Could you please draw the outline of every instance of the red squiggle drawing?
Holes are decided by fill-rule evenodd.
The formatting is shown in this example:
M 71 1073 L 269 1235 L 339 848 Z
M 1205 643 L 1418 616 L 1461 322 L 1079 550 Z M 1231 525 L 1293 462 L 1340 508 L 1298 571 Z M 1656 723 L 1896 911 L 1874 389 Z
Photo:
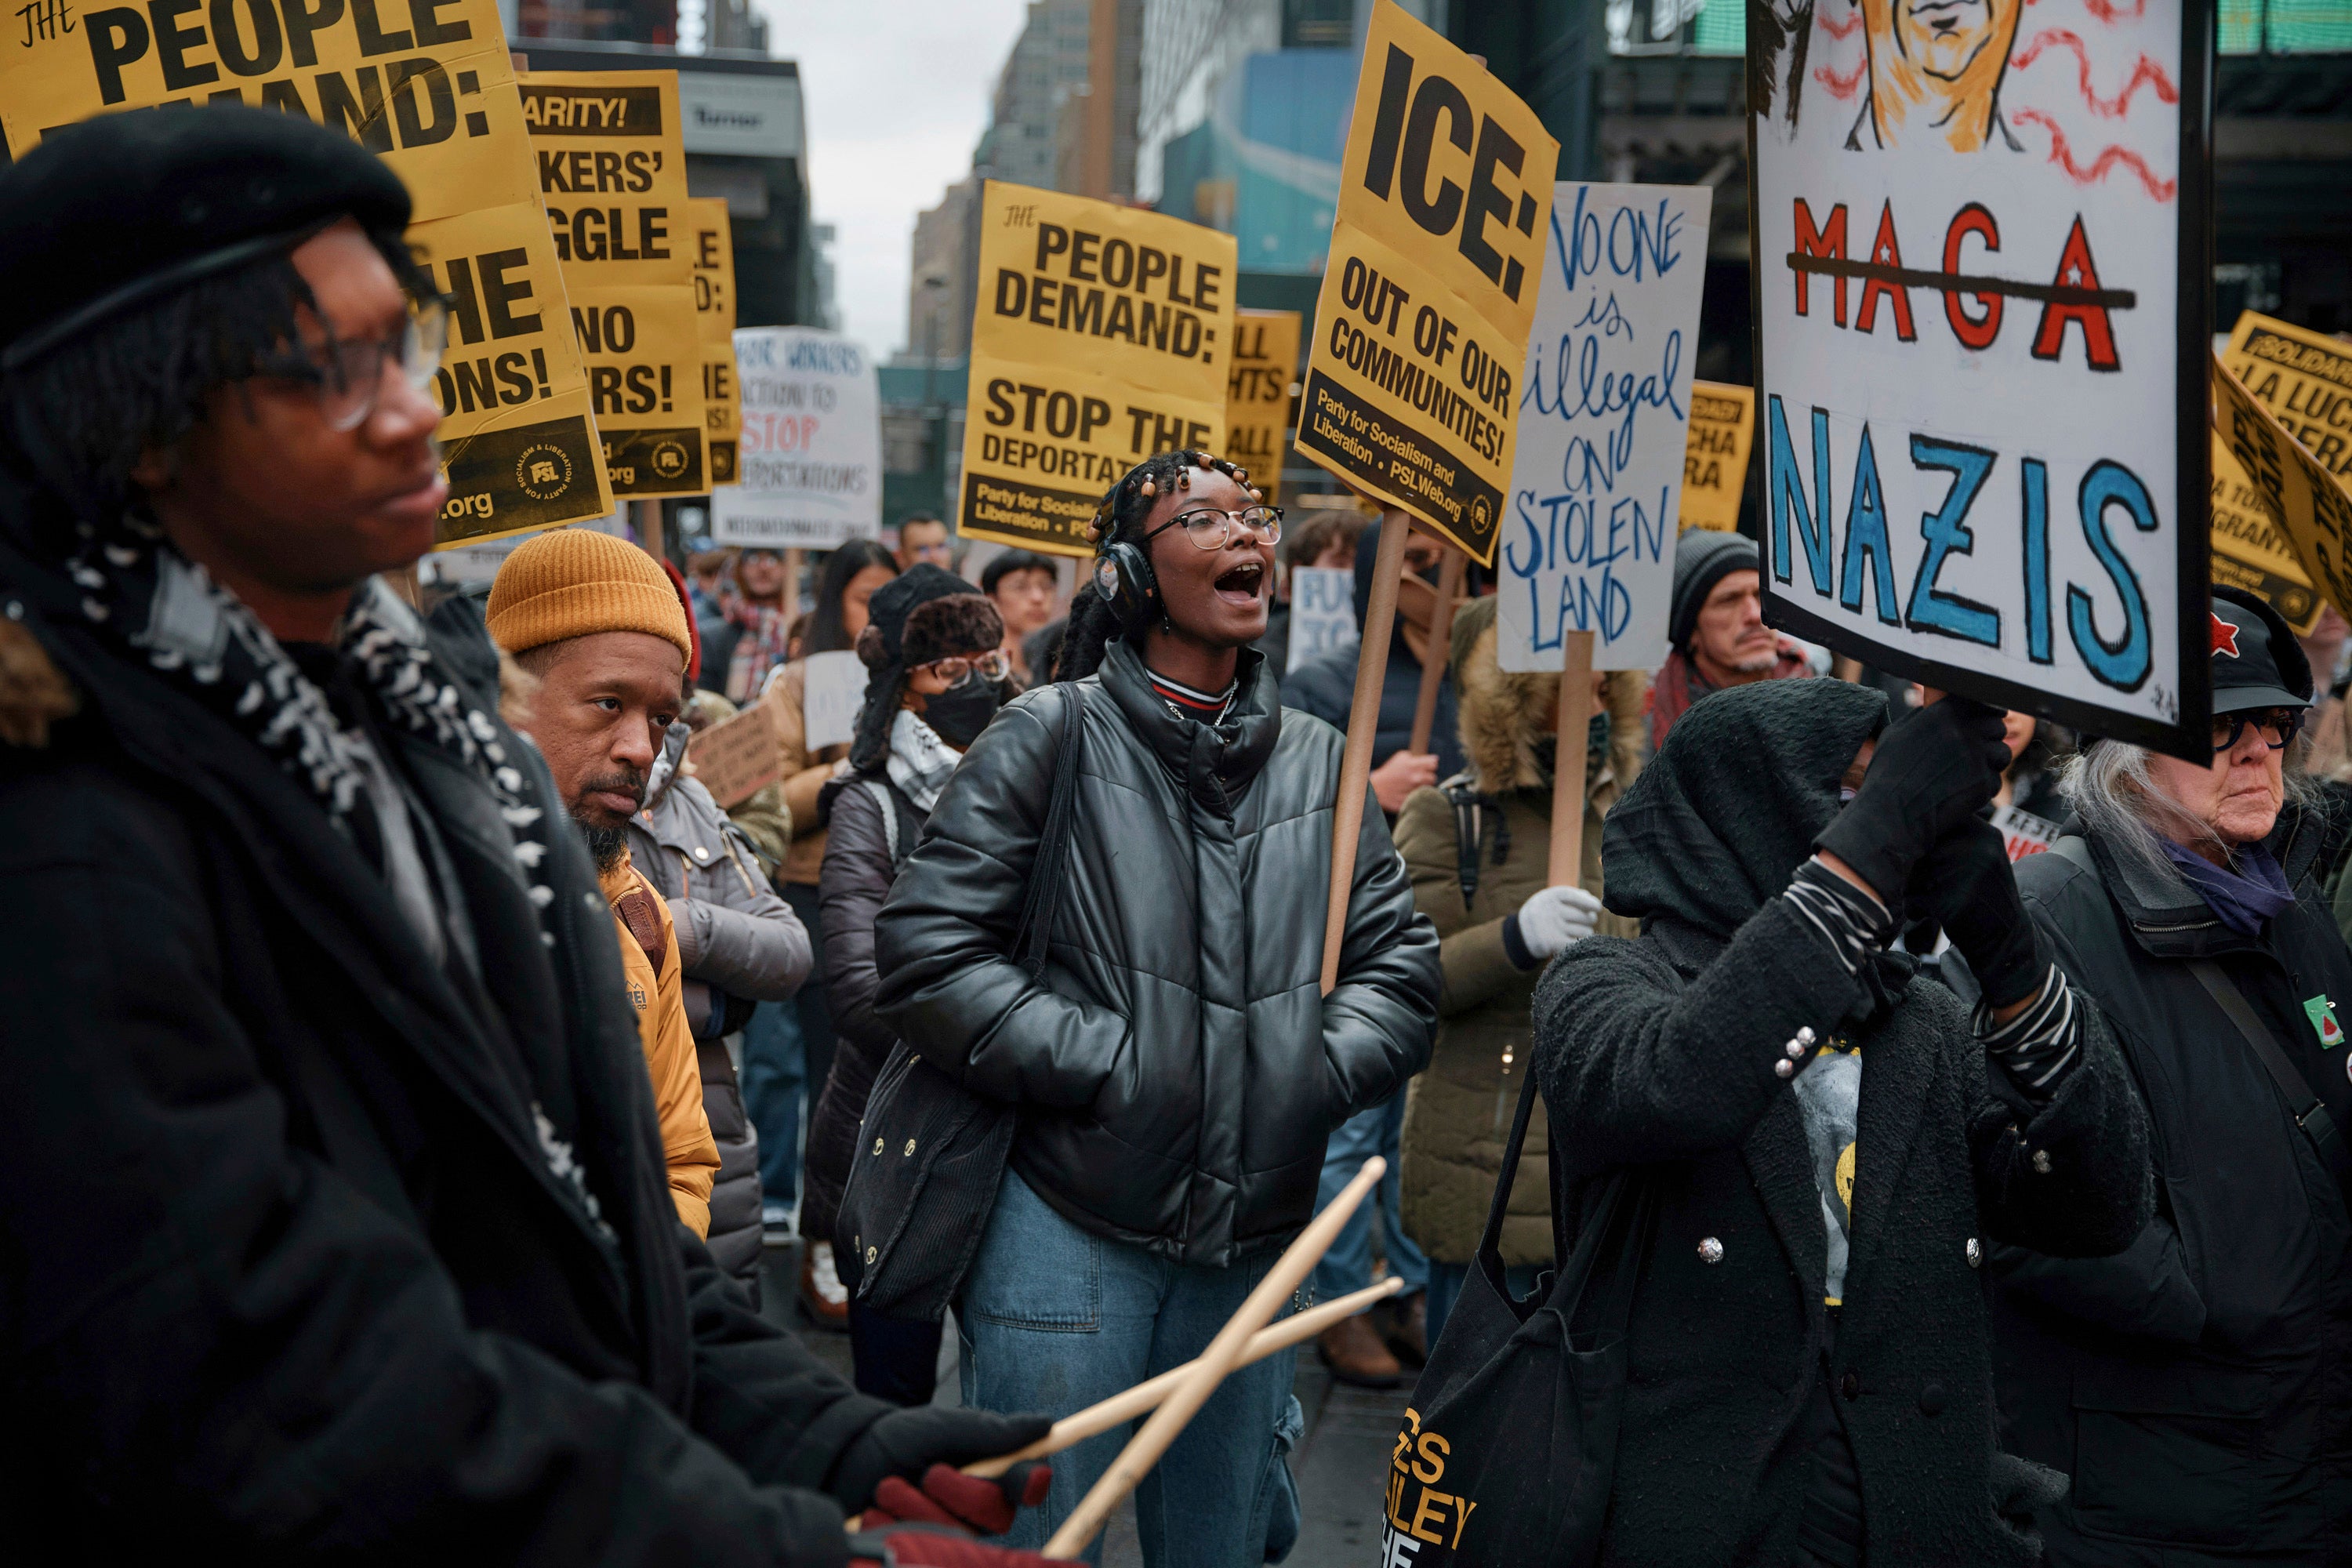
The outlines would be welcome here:
M 1834 97 L 1841 100 L 1851 100 L 1858 91 L 1867 71 L 1867 59 L 1856 64 L 1850 75 L 1841 78 L 1823 66 L 1816 68 L 1812 78 Z
M 2138 19 L 2144 16 L 2147 0 L 2133 0 L 2129 9 L 2126 10 L 2113 0 L 2084 0 L 2085 9 L 2096 19 L 2104 23 L 2112 23 L 2120 19 Z
M 1842 40 L 1853 36 L 1861 26 L 1863 18 L 1858 9 L 1849 11 L 1843 26 L 1831 18 L 1827 13 L 1822 13 L 1820 17 L 1820 27 L 1832 38 Z
M 2136 92 L 2144 83 L 2151 87 L 2160 100 L 2170 105 L 2179 101 L 2179 90 L 2157 63 L 2141 54 L 2133 73 L 2120 93 L 2112 100 L 2100 100 L 2092 88 L 2089 51 L 2078 35 L 2064 29 L 2047 29 L 2036 35 L 2010 62 L 2012 68 L 2021 69 L 2033 64 L 2050 46 L 2073 51 L 2078 62 L 2080 91 L 2084 102 L 2095 114 L 2112 119 L 2124 117 Z
M 2104 181 L 2112 168 L 2120 163 L 2128 166 L 2137 176 L 2152 198 L 2161 202 L 2173 201 L 2178 190 L 2178 180 L 2158 178 L 2137 153 L 2115 144 L 2105 147 L 2087 169 L 2077 163 L 2063 132 L 2048 115 L 2029 107 L 2013 110 L 2011 117 L 2020 123 L 2036 124 L 2051 132 L 2052 149 L 2049 161 L 2060 164 L 2075 183 L 2085 185 Z

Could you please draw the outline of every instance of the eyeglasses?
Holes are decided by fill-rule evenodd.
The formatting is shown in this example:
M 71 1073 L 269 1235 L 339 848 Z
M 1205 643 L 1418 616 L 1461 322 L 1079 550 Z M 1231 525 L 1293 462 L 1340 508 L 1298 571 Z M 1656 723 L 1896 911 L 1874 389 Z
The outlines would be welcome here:
M 949 657 L 930 661 L 917 668 L 926 670 L 950 689 L 961 686 L 976 675 L 984 681 L 996 682 L 1003 680 L 1010 674 L 1010 661 L 1000 648 L 974 657 Z
M 346 432 L 362 424 L 378 407 L 387 359 L 398 364 L 410 389 L 421 396 L 429 394 L 447 342 L 447 303 L 437 296 L 414 302 L 409 315 L 399 330 L 379 340 L 333 341 L 330 345 L 283 357 L 262 367 L 269 374 L 310 384 L 331 429 Z
M 2302 710 L 2280 707 L 2214 714 L 2211 721 L 2212 752 L 2218 755 L 2235 749 L 2249 724 L 2255 728 L 2270 751 L 2280 751 L 2298 734 L 2305 715 Z
M 1277 506 L 1254 505 L 1231 513 L 1209 507 L 1183 510 L 1145 536 L 1145 542 L 1171 528 L 1182 527 L 1190 542 L 1202 551 L 1215 551 L 1226 546 L 1235 527 L 1246 529 L 1269 544 L 1280 542 L 1282 511 Z

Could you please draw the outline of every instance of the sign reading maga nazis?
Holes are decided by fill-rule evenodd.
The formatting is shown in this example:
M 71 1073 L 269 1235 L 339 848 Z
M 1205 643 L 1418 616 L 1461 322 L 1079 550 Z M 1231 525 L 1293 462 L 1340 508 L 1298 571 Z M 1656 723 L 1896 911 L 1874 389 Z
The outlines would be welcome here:
M 959 527 L 965 535 L 1062 554 L 1092 554 L 1084 531 L 1104 491 L 1137 462 L 1157 452 L 1183 447 L 1221 450 L 1225 437 L 1227 373 L 1234 339 L 1235 241 L 1233 237 L 1172 218 L 1087 198 L 990 181 L 983 193 L 978 301 L 971 353 Z
M 2039 0 L 1932 7 L 1873 0 L 1750 0 L 1748 12 L 1752 243 L 1766 619 L 1893 673 L 2101 734 L 2210 762 L 2208 394 L 2210 8 L 2184 0 Z
M 21 47 L 0 51 L 0 117 L 12 155 L 20 156 L 47 132 L 104 111 L 238 103 L 295 113 L 343 132 L 385 159 L 410 189 L 415 217 L 407 238 L 452 306 L 449 347 L 435 389 L 445 417 L 438 433 L 451 493 L 436 531 L 436 545 L 455 544 L 604 514 L 612 510 L 578 353 L 565 329 L 566 297 L 534 186 L 522 109 L 494 0 L 161 0 L 146 6 L 57 6 L 43 26 L 27 11 Z
M 702 376 L 702 339 L 694 290 L 695 238 L 677 115 L 677 88 L 675 71 L 530 72 L 519 83 L 540 190 L 572 303 L 572 319 L 614 494 L 629 497 L 703 494 L 709 487 Z
M 1371 21 L 1342 166 L 1339 198 L 1299 406 L 1297 447 L 1361 492 L 1403 509 L 1435 528 L 1481 563 L 1494 561 L 1512 468 L 1521 389 L 1517 384 L 1540 287 L 1558 146 L 1533 113 L 1468 56 L 1384 0 Z

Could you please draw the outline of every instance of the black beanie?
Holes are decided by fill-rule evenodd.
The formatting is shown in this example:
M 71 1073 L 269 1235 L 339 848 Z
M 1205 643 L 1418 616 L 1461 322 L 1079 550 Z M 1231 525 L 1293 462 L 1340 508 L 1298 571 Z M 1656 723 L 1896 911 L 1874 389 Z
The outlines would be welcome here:
M 156 108 L 109 114 L 51 132 L 20 160 L 0 171 L 0 364 L 11 370 L 100 322 L 198 281 L 292 247 L 346 215 L 374 235 L 399 235 L 409 220 L 411 198 L 396 174 L 348 136 L 284 112 L 222 104 L 200 109 Z
M 1668 638 L 1669 651 L 1683 651 L 1695 633 L 1698 616 L 1713 588 L 1726 576 L 1739 570 L 1760 571 L 1760 556 L 1756 542 L 1738 533 L 1693 528 L 1683 531 L 1677 541 L 1670 604 Z
M 961 577 L 929 563 L 919 563 L 876 591 L 869 601 L 869 623 L 858 639 L 856 652 L 868 669 L 878 670 L 908 662 L 921 663 L 968 648 L 994 647 L 1003 638 L 1002 622 L 992 604 Z M 910 622 L 922 606 L 940 600 L 969 596 L 994 622 L 994 633 L 960 648 L 942 646 L 937 635 L 917 635 L 915 648 L 907 647 Z M 945 628 L 929 626 L 927 616 L 922 632 L 937 634 Z M 971 616 L 977 636 L 981 618 Z

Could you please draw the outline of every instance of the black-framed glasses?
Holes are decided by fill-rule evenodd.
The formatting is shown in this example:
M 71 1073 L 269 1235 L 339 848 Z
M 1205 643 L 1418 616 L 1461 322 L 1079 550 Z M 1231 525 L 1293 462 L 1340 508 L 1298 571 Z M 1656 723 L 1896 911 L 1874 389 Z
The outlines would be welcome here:
M 1234 527 L 1246 529 L 1269 544 L 1280 542 L 1282 509 L 1268 505 L 1253 505 L 1232 512 L 1206 507 L 1185 510 L 1146 535 L 1144 542 L 1171 529 L 1182 527 L 1190 542 L 1202 551 L 1221 550 L 1230 542 Z
M 447 301 L 435 295 L 414 302 L 401 328 L 380 340 L 336 340 L 271 362 L 263 367 L 268 374 L 310 384 L 329 426 L 339 432 L 353 429 L 365 421 L 379 406 L 387 360 L 398 365 L 412 392 L 428 395 L 447 342 Z
M 2284 706 L 2213 714 L 2211 721 L 2212 751 L 2217 755 L 2234 750 L 2249 725 L 2254 727 L 2270 751 L 2279 751 L 2294 740 L 2303 724 L 2305 710 Z
M 1001 648 L 973 657 L 952 656 L 930 661 L 918 667 L 928 671 L 950 689 L 961 686 L 975 676 L 988 682 L 1002 682 L 1011 672 L 1010 661 Z

